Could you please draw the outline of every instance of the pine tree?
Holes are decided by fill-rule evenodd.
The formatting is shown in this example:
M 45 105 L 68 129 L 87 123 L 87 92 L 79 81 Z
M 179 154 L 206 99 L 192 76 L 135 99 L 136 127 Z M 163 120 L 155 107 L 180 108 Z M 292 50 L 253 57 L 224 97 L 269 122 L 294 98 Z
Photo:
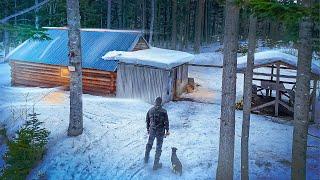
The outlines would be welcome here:
M 241 179 L 244 180 L 248 180 L 249 178 L 249 140 L 250 118 L 251 110 L 252 88 L 253 71 L 254 61 L 254 56 L 256 44 L 256 34 L 257 18 L 252 14 L 250 17 L 248 40 L 248 44 L 247 65 L 245 74 L 244 83 L 243 112 L 242 132 L 241 139 Z
M 292 179 L 306 179 L 306 160 L 307 142 L 307 138 L 309 118 L 310 105 L 308 99 L 310 99 L 310 83 L 311 73 L 312 51 L 312 40 L 313 24 L 312 20 L 310 16 L 305 16 L 300 20 L 299 35 L 299 39 L 298 56 L 296 88 L 294 107 L 294 128 L 293 133 L 292 156 L 292 167 L 291 169 Z M 312 3 L 312 0 L 302 0 L 303 7 L 310 8 Z
M 226 0 L 226 10 L 225 25 L 224 38 L 223 57 L 224 55 L 223 62 L 222 91 L 221 113 L 220 126 L 219 154 L 218 160 L 218 164 L 216 176 L 217 179 L 233 179 L 234 152 L 235 122 L 235 111 L 236 89 L 236 76 L 237 56 L 238 42 L 239 8 L 235 0 Z
M 151 46 L 153 41 L 154 26 L 155 22 L 153 21 L 155 21 L 155 17 L 157 12 L 156 11 L 156 4 L 157 6 L 156 0 L 151 0 L 151 18 L 150 29 L 149 40 L 148 42 Z
M 177 0 L 172 0 L 172 44 L 171 42 L 172 46 L 172 49 L 176 49 L 177 35 Z
M 69 63 L 72 69 L 70 72 L 70 118 L 68 132 L 68 136 L 77 136 L 83 133 L 83 123 L 82 90 L 83 86 L 82 85 L 82 66 L 81 59 L 82 61 L 81 46 L 80 25 L 80 21 L 79 4 L 78 0 L 67 0 L 67 7 L 68 31 Z
M 6 166 L 2 173 L 1 179 L 25 179 L 31 170 L 43 156 L 45 151 L 45 147 L 48 141 L 49 131 L 40 126 L 44 123 L 38 120 L 36 112 L 29 115 L 29 118 L 21 129 L 17 133 L 17 137 L 8 143 L 8 150 L 5 155 Z
M 194 52 L 196 53 L 200 53 L 201 40 L 202 34 L 202 24 L 204 13 L 203 11 L 204 9 L 205 0 L 199 0 L 197 4 L 196 18 L 195 27 L 194 38 L 195 36 L 194 45 Z
M 111 27 L 111 9 L 112 1 L 110 0 L 108 0 L 108 4 L 107 17 L 107 28 L 110 29 Z
M 39 13 L 38 15 L 39 11 L 39 8 L 36 8 L 35 11 L 35 28 L 38 29 L 39 29 L 40 24 L 39 19 Z M 39 1 L 38 3 L 38 0 L 35 0 L 35 5 L 38 5 Z

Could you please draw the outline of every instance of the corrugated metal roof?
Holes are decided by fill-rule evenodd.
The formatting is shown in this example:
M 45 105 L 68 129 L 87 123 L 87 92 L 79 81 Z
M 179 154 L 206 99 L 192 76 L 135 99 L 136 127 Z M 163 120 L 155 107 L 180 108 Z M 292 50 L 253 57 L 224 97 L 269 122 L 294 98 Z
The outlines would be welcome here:
M 118 31 L 112 30 L 96 31 L 93 29 L 83 29 L 81 32 L 82 58 L 82 62 L 83 68 L 88 68 L 109 71 L 115 71 L 117 67 L 117 61 L 107 60 L 103 60 L 101 57 L 109 51 L 131 51 L 142 35 L 140 32 L 134 31 Z M 49 28 L 47 33 L 51 40 L 39 40 L 29 39 L 19 46 L 8 55 L 8 59 L 15 60 L 56 65 L 66 66 L 69 64 L 68 53 L 68 31 L 64 28 L 57 29 Z

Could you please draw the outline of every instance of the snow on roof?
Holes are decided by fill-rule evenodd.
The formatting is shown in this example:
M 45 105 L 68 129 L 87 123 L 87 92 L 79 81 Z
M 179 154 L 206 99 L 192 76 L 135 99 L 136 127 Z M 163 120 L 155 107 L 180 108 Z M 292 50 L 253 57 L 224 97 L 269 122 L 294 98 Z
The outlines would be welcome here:
M 142 65 L 151 66 L 164 69 L 170 69 L 177 66 L 187 63 L 193 60 L 194 59 L 194 55 L 184 52 L 171 50 L 152 47 L 152 48 L 148 49 L 130 52 L 116 51 L 112 51 L 105 54 L 102 58 L 106 60 L 119 60 L 119 62 L 122 62 L 130 64 L 137 64 Z
M 295 67 L 297 67 L 297 62 L 298 58 L 295 56 L 289 54 L 283 53 L 279 51 L 273 50 L 269 51 L 267 51 L 255 53 L 254 67 L 255 66 L 264 65 L 280 61 L 286 63 Z M 237 57 L 237 68 L 238 70 L 242 70 L 246 68 L 247 64 L 247 56 Z M 312 72 L 315 74 L 320 75 L 320 67 L 318 66 L 314 63 L 312 63 Z

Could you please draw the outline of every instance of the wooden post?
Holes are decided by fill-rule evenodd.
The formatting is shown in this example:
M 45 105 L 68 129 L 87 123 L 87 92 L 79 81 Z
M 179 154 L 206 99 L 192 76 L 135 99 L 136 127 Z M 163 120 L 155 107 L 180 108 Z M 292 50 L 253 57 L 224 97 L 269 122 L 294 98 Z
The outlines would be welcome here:
M 315 121 L 316 113 L 315 108 L 316 110 L 316 105 L 317 101 L 316 97 L 317 85 L 317 79 L 314 79 L 313 82 L 313 89 L 311 99 L 312 97 L 311 104 L 312 102 L 311 107 L 312 107 L 311 118 L 311 122 L 314 122 Z
M 273 81 L 273 78 L 274 74 L 273 76 L 274 70 L 274 65 L 272 65 L 271 70 L 271 81 Z M 272 94 L 272 90 L 270 88 L 269 93 L 270 93 L 269 95 L 271 98 Z
M 279 101 L 280 95 L 279 88 L 280 84 L 279 86 L 280 76 L 280 64 L 278 63 L 276 63 L 276 71 L 277 69 L 276 76 L 276 90 L 275 105 L 275 116 L 278 116 L 279 114 Z

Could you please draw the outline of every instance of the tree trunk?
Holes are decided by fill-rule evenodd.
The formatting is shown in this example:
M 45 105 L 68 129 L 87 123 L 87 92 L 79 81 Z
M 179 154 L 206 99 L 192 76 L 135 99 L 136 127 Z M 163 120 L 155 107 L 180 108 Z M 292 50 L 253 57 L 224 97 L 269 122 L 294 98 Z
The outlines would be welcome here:
M 196 53 L 200 53 L 201 40 L 202 32 L 202 25 L 203 17 L 204 11 L 203 13 L 205 0 L 199 0 L 198 2 L 196 19 L 195 28 L 195 33 L 194 48 L 194 52 Z
M 103 23 L 104 15 L 103 17 L 104 12 L 103 14 L 103 9 L 104 8 L 100 7 L 100 28 L 103 28 Z
M 110 29 L 111 27 L 111 0 L 108 0 L 107 15 L 107 29 Z
M 177 33 L 177 19 L 176 21 L 177 17 L 177 0 L 172 0 L 172 49 L 176 50 L 174 49 L 176 49 Z
M 8 30 L 7 29 L 6 27 L 4 30 L 4 61 L 6 62 L 8 61 L 7 57 L 10 51 L 10 34 Z
M 187 12 L 190 12 L 190 4 L 191 4 L 190 0 L 187 0 L 185 8 L 186 9 L 185 12 L 186 10 L 185 21 L 185 32 L 184 36 L 183 49 L 187 49 L 189 44 L 189 40 L 190 26 L 190 13 Z
M 14 13 L 18 12 L 17 11 L 17 0 L 14 0 Z M 14 41 L 13 44 L 14 48 L 15 46 L 16 48 L 19 43 L 16 41 Z M 17 17 L 15 17 L 14 20 L 14 26 L 17 26 Z M 18 36 L 18 32 L 14 32 L 13 36 L 16 37 Z
M 145 0 L 142 0 L 142 27 L 143 33 L 145 33 L 145 29 L 146 19 L 146 5 Z
M 49 10 L 48 14 L 49 12 L 48 25 L 51 26 L 52 12 L 52 3 L 49 3 Z
M 67 0 L 67 9 L 68 33 L 69 60 L 70 70 L 70 118 L 68 132 L 68 136 L 76 136 L 82 134 L 83 130 L 83 123 L 82 100 L 82 63 L 81 46 L 80 25 L 79 0 Z
M 309 101 L 305 100 L 309 99 L 310 89 L 311 64 L 312 58 L 312 37 L 313 25 L 312 21 L 310 17 L 303 17 L 300 23 L 299 30 L 299 39 L 298 56 L 296 88 L 294 108 L 294 128 L 293 133 L 292 156 L 292 166 L 291 171 L 292 179 L 306 179 L 306 159 L 307 141 L 307 137 L 309 117 L 310 106 Z M 303 0 L 302 3 L 304 7 L 311 8 L 311 0 Z
M 3 42 L 4 41 L 3 43 L 4 47 L 4 61 L 6 62 L 8 61 L 7 57 L 10 51 L 10 34 L 6 26 L 9 24 L 5 24 L 4 32 L 3 36 L 4 35 L 3 39 L 4 38 Z M 8 13 L 8 9 L 6 8 L 5 8 L 4 13 L 7 17 Z
M 156 12 L 156 0 L 151 0 L 151 10 L 152 8 L 151 13 L 151 20 L 150 29 L 149 40 L 149 44 L 152 45 L 152 41 L 154 28 L 154 23 Z
M 14 0 L 14 13 L 16 13 L 17 9 L 17 0 Z M 14 20 L 14 24 L 16 27 L 17 23 L 17 17 L 15 17 Z
M 172 29 L 170 29 L 170 19 L 171 21 L 170 17 L 172 13 L 171 11 L 170 13 L 171 6 L 166 6 L 165 10 L 165 14 L 164 29 L 164 40 L 165 44 L 164 44 L 165 46 L 164 47 L 168 49 L 169 48 L 171 48 L 171 42 L 172 38 L 171 35 Z
M 204 40 L 207 45 L 208 43 L 208 6 L 209 2 L 207 0 L 205 3 L 205 7 L 204 18 L 202 19 L 204 19 L 203 23 L 204 21 L 204 27 L 203 25 L 204 33 L 203 31 L 204 35 Z
M 38 29 L 39 29 L 39 18 L 38 11 L 39 13 L 39 8 L 36 8 L 35 11 L 35 28 Z M 39 0 L 35 0 L 35 5 L 37 6 L 39 2 L 37 1 Z
M 256 42 L 256 30 L 257 18 L 252 15 L 250 17 L 249 29 L 248 40 L 248 46 L 247 65 L 245 74 L 244 83 L 243 112 L 242 132 L 241 139 L 241 180 L 248 180 L 249 178 L 249 161 L 248 163 L 249 155 L 249 142 L 248 144 L 249 139 L 250 117 L 251 111 L 252 89 L 253 70 L 254 62 L 254 57 Z
M 218 164 L 216 176 L 217 179 L 233 179 L 234 152 L 235 121 L 235 111 L 236 89 L 236 74 L 237 58 L 239 18 L 239 8 L 237 5 L 235 0 L 226 0 L 226 10 L 224 33 L 224 43 L 223 56 L 224 54 L 223 62 L 222 93 L 221 111 L 220 130 L 219 151 Z
M 118 9 L 117 7 L 118 11 L 118 28 L 122 28 L 123 26 L 123 17 L 122 4 L 122 0 L 118 0 Z

